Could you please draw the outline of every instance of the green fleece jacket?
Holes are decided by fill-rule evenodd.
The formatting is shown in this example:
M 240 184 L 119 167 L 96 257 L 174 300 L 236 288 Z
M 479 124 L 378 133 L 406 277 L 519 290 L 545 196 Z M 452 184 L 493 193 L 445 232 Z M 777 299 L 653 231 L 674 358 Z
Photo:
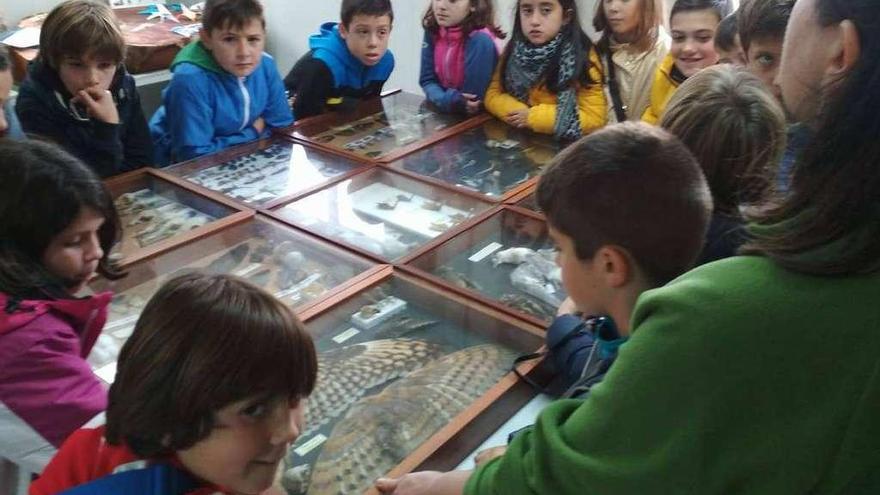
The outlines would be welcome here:
M 635 308 L 632 336 L 603 382 L 594 387 L 586 401 L 558 401 L 542 412 L 533 430 L 517 436 L 504 456 L 479 468 L 467 481 L 466 494 L 773 494 L 880 494 L 880 274 L 839 278 L 806 276 L 787 271 L 760 257 L 738 257 L 704 265 L 662 288 L 644 293 Z

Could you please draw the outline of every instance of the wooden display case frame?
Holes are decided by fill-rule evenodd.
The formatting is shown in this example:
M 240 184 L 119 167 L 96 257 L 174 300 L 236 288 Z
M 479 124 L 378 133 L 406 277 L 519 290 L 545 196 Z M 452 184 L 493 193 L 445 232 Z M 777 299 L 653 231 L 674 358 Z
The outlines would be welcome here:
M 278 134 L 284 136 L 297 142 L 306 143 L 313 147 L 341 156 L 361 161 L 366 160 L 374 164 L 389 163 L 444 139 L 476 126 L 492 117 L 483 114 L 470 117 L 423 138 L 398 148 L 393 151 L 372 159 L 363 155 L 317 142 L 309 136 L 319 134 L 333 127 L 345 125 L 375 114 L 383 112 L 382 99 L 390 97 L 405 97 L 419 104 L 426 100 L 422 97 L 411 93 L 395 90 L 383 94 L 379 97 L 360 102 L 352 112 L 329 112 L 302 120 L 286 128 L 276 130 Z
M 159 170 L 151 168 L 142 168 L 106 180 L 105 185 L 114 200 L 120 195 L 137 189 L 151 181 L 157 181 L 166 183 L 187 193 L 220 205 L 233 211 L 230 215 L 216 220 L 196 228 L 162 240 L 148 246 L 137 249 L 123 258 L 117 265 L 123 268 L 147 260 L 172 249 L 188 244 L 231 226 L 247 220 L 255 215 L 255 211 L 241 206 L 218 193 L 199 187 L 187 182 L 182 184 L 179 179 Z
M 442 248 L 446 244 L 456 241 L 462 236 L 467 235 L 470 228 L 460 230 L 453 235 L 445 237 L 432 244 L 428 249 L 424 249 L 402 258 L 398 263 L 399 269 L 426 280 L 435 285 L 441 286 L 446 290 L 477 301 L 482 304 L 545 329 L 549 323 L 527 313 L 519 311 L 481 293 L 476 291 L 460 287 L 439 276 L 413 265 L 416 260 L 430 254 L 434 250 Z M 493 210 L 491 214 L 481 218 L 480 224 L 486 221 L 490 221 L 492 217 L 509 213 L 521 215 L 540 222 L 546 224 L 546 218 L 541 214 L 528 209 L 510 205 L 504 205 Z M 480 226 L 475 223 L 471 226 L 476 228 Z
M 459 233 L 472 227 L 492 215 L 499 207 L 480 195 L 464 194 L 448 184 L 435 184 L 424 180 L 420 177 L 401 173 L 395 170 L 380 166 L 365 169 L 356 174 L 327 183 L 306 193 L 297 195 L 282 203 L 277 204 L 271 209 L 260 210 L 260 214 L 265 215 L 292 228 L 306 232 L 327 242 L 360 255 L 380 264 L 399 265 L 412 257 L 417 256 L 432 249 L 432 247 Z M 416 182 L 430 188 L 439 189 L 449 194 L 462 196 L 488 205 L 486 210 L 476 214 L 416 248 L 411 252 L 397 259 L 391 260 L 384 258 L 380 255 L 313 230 L 306 226 L 302 226 L 284 217 L 279 211 L 284 207 L 290 204 L 303 199 L 307 196 L 325 191 L 336 187 L 346 180 L 370 173 L 381 173 L 399 176 L 406 180 Z
M 510 371 L 493 386 L 395 466 L 384 476 L 394 478 L 416 470 L 425 468 L 448 470 L 456 466 L 539 392 Z M 393 280 L 399 280 L 416 288 L 432 293 L 441 301 L 462 306 L 523 332 L 523 339 L 534 338 L 543 343 L 545 333 L 542 327 L 512 316 L 507 312 L 494 309 L 462 295 L 455 291 L 449 291 L 397 267 L 386 265 L 334 297 L 325 299 L 302 312 L 300 316 L 306 325 L 367 290 Z M 549 377 L 542 358 L 524 361 L 516 366 L 517 371 L 540 384 L 546 383 Z M 380 495 L 374 487 L 362 492 L 366 495 Z
M 208 155 L 171 165 L 168 170 L 161 170 L 162 175 L 167 175 L 169 179 L 190 189 L 197 189 L 219 195 L 236 204 L 241 208 L 263 211 L 270 210 L 280 205 L 286 204 L 317 191 L 332 183 L 345 180 L 368 170 L 375 165 L 363 157 L 354 158 L 321 148 L 308 143 L 293 141 L 285 136 L 278 134 L 266 138 L 242 144 Z M 325 153 L 331 158 L 348 161 L 357 164 L 355 168 L 342 174 L 328 178 L 313 185 L 293 193 L 280 196 L 260 206 L 252 205 L 217 191 L 191 181 L 185 177 L 179 172 L 192 171 L 198 169 L 206 169 L 243 156 L 249 155 L 276 144 L 286 144 L 302 146 L 309 150 Z

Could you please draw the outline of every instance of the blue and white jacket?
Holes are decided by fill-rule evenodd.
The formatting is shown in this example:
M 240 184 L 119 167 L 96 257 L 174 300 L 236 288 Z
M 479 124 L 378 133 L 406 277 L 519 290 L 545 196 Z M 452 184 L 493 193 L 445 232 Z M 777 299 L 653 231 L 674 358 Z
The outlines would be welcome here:
M 294 119 L 286 97 L 280 75 L 272 57 L 264 52 L 258 67 L 248 76 L 240 78 L 222 69 L 200 41 L 188 45 L 178 54 L 171 66 L 173 77 L 161 96 L 163 104 L 152 117 L 149 125 L 156 152 L 156 164 L 162 166 L 222 150 L 231 146 L 269 136 L 270 129 L 290 125 Z M 266 125 L 263 133 L 258 133 L 252 124 L 262 116 Z

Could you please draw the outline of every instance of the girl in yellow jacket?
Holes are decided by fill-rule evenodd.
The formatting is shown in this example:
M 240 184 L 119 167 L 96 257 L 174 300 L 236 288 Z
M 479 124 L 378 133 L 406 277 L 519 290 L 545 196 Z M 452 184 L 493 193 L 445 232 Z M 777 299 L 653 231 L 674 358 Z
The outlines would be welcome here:
M 714 47 L 714 35 L 723 16 L 719 3 L 715 0 L 677 0 L 671 9 L 670 22 L 672 41 L 669 53 L 657 69 L 651 91 L 651 102 L 641 119 L 649 124 L 656 124 L 662 115 L 668 101 L 679 85 L 689 77 L 702 69 L 716 64 L 719 59 Z
M 601 64 L 590 41 L 579 26 L 576 0 L 518 0 L 512 40 L 507 46 L 485 97 L 484 104 L 489 112 L 514 127 L 527 128 L 540 133 L 551 134 L 560 139 L 576 139 L 605 125 L 607 117 L 607 109 L 602 84 Z

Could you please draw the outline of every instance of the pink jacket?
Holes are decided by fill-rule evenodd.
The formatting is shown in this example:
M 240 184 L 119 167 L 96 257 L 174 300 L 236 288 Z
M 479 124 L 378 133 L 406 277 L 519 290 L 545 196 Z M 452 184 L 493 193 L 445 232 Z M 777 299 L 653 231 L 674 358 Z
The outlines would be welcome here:
M 112 294 L 108 292 L 84 299 L 10 301 L 6 294 L 0 293 L 0 439 L 0 458 L 5 458 L 34 472 L 39 472 L 57 447 L 74 431 L 105 410 L 107 403 L 107 392 L 101 381 L 94 374 L 85 359 L 95 343 L 105 323 Z

